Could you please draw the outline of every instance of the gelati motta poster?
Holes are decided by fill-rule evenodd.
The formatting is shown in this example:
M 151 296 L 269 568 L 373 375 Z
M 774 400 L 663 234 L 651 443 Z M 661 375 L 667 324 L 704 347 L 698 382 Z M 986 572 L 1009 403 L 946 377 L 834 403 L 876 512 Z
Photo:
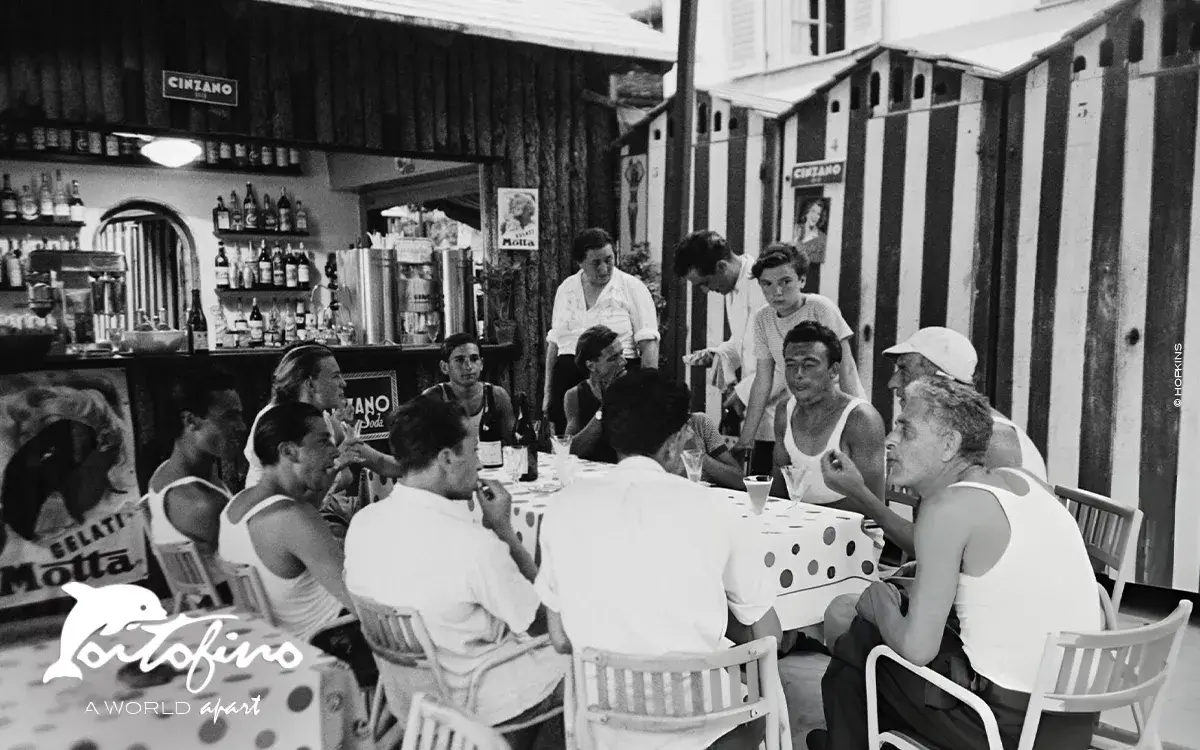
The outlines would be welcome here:
M 498 188 L 499 241 L 497 246 L 502 250 L 538 250 L 539 246 L 538 214 L 539 210 L 539 196 L 538 189 Z
M 127 506 L 139 500 L 129 399 L 125 373 L 117 368 L 80 371 L 40 372 L 0 376 L 0 609 L 62 597 L 61 585 L 75 580 L 97 585 L 137 581 L 146 577 L 146 550 L 141 516 Z

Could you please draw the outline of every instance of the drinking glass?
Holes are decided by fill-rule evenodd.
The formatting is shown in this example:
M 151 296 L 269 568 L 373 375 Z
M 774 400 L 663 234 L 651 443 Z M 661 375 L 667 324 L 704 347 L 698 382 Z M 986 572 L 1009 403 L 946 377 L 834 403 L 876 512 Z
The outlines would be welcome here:
M 682 457 L 686 472 L 689 480 L 693 482 L 700 482 L 702 477 L 703 462 L 704 452 L 693 449 L 684 451 L 683 450 Z
M 505 446 L 503 449 L 503 469 L 505 477 L 509 483 L 515 483 L 526 471 L 527 450 L 522 446 Z
M 772 480 L 769 475 L 754 475 L 750 476 L 746 476 L 743 480 L 752 505 L 753 513 L 761 515 L 767 502 Z
M 550 438 L 552 447 L 554 467 L 558 476 L 561 486 L 565 488 L 573 482 L 575 473 L 575 465 L 572 455 L 570 454 L 571 436 L 563 435 L 551 435 Z
M 807 489 L 806 481 L 809 470 L 808 467 L 789 465 L 781 467 L 781 472 L 784 478 L 788 493 L 792 503 L 792 507 L 801 502 Z

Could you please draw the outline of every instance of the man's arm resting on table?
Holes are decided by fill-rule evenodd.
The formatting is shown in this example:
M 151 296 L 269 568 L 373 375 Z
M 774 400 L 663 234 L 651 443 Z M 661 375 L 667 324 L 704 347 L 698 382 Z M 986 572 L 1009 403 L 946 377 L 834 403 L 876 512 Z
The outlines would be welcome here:
M 915 551 L 920 563 L 914 582 L 909 588 L 910 596 L 907 615 L 901 614 L 898 604 L 891 599 L 874 595 L 873 588 L 890 585 L 880 582 L 872 585 L 864 594 L 874 611 L 874 620 L 885 642 L 908 661 L 919 666 L 928 665 L 940 651 L 944 628 L 956 595 L 964 551 L 974 526 L 975 510 L 972 499 L 962 494 L 980 491 L 967 489 L 949 489 L 943 491 L 935 501 L 923 503 L 921 523 L 915 534 Z

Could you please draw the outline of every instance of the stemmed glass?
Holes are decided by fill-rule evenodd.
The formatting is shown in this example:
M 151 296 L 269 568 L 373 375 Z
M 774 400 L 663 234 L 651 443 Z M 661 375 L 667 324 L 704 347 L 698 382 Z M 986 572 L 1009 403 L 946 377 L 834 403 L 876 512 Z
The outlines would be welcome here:
M 693 449 L 682 451 L 682 458 L 689 481 L 700 483 L 702 479 L 703 461 L 704 453 L 699 450 Z
M 791 503 L 789 510 L 793 509 L 802 501 L 807 488 L 806 479 L 810 469 L 807 467 L 791 464 L 780 467 L 783 476 Z

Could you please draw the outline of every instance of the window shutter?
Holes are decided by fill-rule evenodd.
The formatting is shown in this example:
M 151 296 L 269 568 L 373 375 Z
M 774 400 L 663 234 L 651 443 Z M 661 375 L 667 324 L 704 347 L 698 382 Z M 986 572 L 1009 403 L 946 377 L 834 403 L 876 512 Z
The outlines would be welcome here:
M 852 50 L 862 48 L 882 41 L 882 13 L 881 0 L 846 0 L 846 50 Z
M 764 67 L 763 10 L 763 0 L 726 0 L 729 59 L 730 74 L 735 76 L 762 71 Z

